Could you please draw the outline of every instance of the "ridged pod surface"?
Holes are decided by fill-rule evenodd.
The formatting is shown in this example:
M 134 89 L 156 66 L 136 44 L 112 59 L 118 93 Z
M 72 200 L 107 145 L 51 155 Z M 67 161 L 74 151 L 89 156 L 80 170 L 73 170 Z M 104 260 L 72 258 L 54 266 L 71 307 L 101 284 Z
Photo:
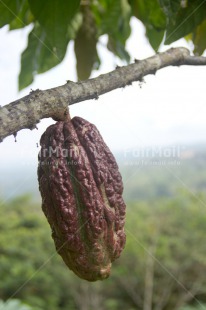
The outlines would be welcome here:
M 112 262 L 119 257 L 124 247 L 126 238 L 124 230 L 125 216 L 125 204 L 122 197 L 123 188 L 122 179 L 116 162 L 114 157 L 95 126 L 87 121 L 79 117 L 74 117 L 72 120 L 60 121 L 53 125 L 49 126 L 41 138 L 41 149 L 39 156 L 38 176 L 39 186 L 42 198 L 42 208 L 52 229 L 52 236 L 54 240 L 57 252 L 60 254 L 67 266 L 78 276 L 89 281 L 103 280 L 109 276 Z

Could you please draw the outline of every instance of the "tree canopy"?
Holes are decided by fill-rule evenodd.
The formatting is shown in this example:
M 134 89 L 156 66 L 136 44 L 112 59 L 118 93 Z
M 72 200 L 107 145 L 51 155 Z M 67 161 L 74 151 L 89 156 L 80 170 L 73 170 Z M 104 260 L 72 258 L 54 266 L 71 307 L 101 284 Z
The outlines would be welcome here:
M 0 2 L 0 27 L 8 25 L 10 31 L 17 29 L 23 28 L 30 25 L 31 30 L 28 36 L 28 43 L 26 48 L 21 55 L 21 70 L 19 76 L 19 89 L 22 89 L 31 84 L 36 74 L 39 74 L 47 71 L 61 62 L 66 54 L 68 43 L 74 39 L 74 49 L 76 60 L 77 75 L 79 80 L 85 80 L 89 77 L 93 69 L 98 69 L 101 63 L 101 60 L 98 54 L 97 45 L 102 35 L 107 35 L 108 38 L 106 48 L 116 56 L 127 63 L 130 63 L 130 56 L 126 48 L 126 42 L 131 33 L 130 21 L 132 17 L 136 18 L 142 22 L 145 27 L 145 34 L 152 48 L 157 52 L 161 44 L 169 44 L 183 37 L 193 43 L 193 50 L 195 54 L 199 55 L 203 53 L 206 47 L 206 39 L 205 35 L 206 25 L 206 2 L 201 0 L 156 0 L 152 1 L 148 0 L 122 0 L 118 1 L 112 0 L 77 0 L 69 1 L 47 0 L 42 1 L 40 0 L 5 0 Z
M 79 279 L 66 267 L 61 258 L 56 252 L 53 242 L 50 236 L 50 228 L 39 207 L 30 200 L 29 196 L 18 197 L 11 201 L 2 203 L 0 210 L 0 268 L 1 272 L 0 293 L 0 309 L 2 304 L 1 300 L 8 300 L 3 305 L 5 309 L 21 309 L 30 310 L 30 307 L 19 308 L 21 304 L 12 299 L 16 298 L 29 305 L 35 310 L 44 310 L 48 309 L 55 310 L 77 309 L 81 310 L 106 309 L 116 310 L 127 309 L 191 310 L 204 309 L 206 297 L 206 280 L 205 276 L 206 264 L 205 222 L 206 216 L 204 207 L 200 207 L 197 199 L 183 191 L 182 194 L 173 199 L 157 199 L 151 204 L 150 200 L 128 203 L 126 226 L 127 240 L 126 247 L 120 258 L 113 264 L 111 276 L 105 281 L 100 281 L 92 283 Z M 205 195 L 198 194 L 199 199 L 205 200 Z

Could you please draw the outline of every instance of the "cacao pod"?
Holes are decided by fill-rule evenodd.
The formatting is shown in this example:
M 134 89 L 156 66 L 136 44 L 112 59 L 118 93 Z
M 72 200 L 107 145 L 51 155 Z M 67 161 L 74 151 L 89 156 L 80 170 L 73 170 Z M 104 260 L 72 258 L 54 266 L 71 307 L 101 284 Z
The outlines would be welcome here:
M 42 209 L 51 227 L 53 237 L 57 252 L 60 254 L 67 266 L 77 275 L 81 278 L 91 281 L 101 280 L 106 278 L 110 275 L 111 264 L 120 254 L 124 247 L 126 238 L 124 230 L 125 216 L 125 204 L 122 197 L 123 188 L 122 179 L 116 162 L 114 157 L 95 126 L 87 121 L 79 117 L 74 117 L 72 120 L 60 121 L 53 125 L 49 126 L 40 139 L 41 149 L 39 156 L 38 176 L 39 186 L 42 198 Z

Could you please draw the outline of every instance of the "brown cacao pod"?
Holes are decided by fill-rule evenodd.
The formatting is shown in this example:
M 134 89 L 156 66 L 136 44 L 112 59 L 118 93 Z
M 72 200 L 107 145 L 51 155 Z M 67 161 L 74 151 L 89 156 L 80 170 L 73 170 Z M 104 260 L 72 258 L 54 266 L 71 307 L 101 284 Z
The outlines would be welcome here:
M 122 197 L 123 188 L 122 179 L 116 162 L 114 157 L 102 138 L 99 132 L 95 126 L 87 121 L 79 117 L 75 117 L 71 120 L 63 121 L 58 121 L 56 124 L 49 126 L 41 138 L 41 150 L 39 154 L 39 162 L 38 173 L 39 187 L 42 198 L 42 208 L 51 227 L 53 237 L 57 251 L 61 256 L 68 267 L 77 275 L 81 278 L 91 281 L 101 280 L 107 278 L 110 273 L 111 263 L 120 256 L 125 244 L 125 234 L 124 230 L 125 216 L 125 204 Z

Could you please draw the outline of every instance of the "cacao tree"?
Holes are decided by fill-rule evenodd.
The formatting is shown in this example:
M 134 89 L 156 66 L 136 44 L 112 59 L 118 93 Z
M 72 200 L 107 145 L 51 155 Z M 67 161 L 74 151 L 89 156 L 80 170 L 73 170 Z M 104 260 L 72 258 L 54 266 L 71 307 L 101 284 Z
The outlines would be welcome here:
M 21 70 L 19 76 L 19 89 L 26 87 L 33 81 L 35 74 L 45 72 L 60 63 L 64 58 L 68 44 L 72 39 L 74 43 L 74 50 L 77 61 L 77 70 L 79 82 L 68 81 L 65 85 L 43 91 L 38 89 L 27 96 L 8 105 L 4 106 L 0 109 L 0 140 L 12 134 L 16 135 L 18 131 L 24 128 L 33 129 L 41 119 L 49 117 L 61 117 L 68 105 L 90 99 L 96 99 L 101 95 L 117 88 L 124 87 L 135 81 L 141 81 L 147 74 L 154 74 L 158 70 L 167 66 L 194 65 L 205 65 L 205 58 L 200 56 L 191 56 L 188 50 L 181 48 L 169 50 L 162 54 L 157 52 L 161 44 L 170 44 L 183 37 L 193 43 L 193 52 L 197 55 L 201 55 L 204 51 L 206 46 L 205 33 L 206 3 L 200 0 L 190 1 L 163 1 L 148 1 L 137 0 L 105 1 L 84 0 L 66 1 L 60 3 L 56 0 L 46 1 L 33 1 L 29 0 L 13 1 L 5 0 L 0 3 L 0 26 L 8 25 L 10 31 L 32 25 L 31 31 L 28 37 L 28 44 L 21 57 Z M 156 54 L 151 58 L 134 62 L 125 48 L 125 44 L 131 33 L 130 21 L 133 16 L 144 24 L 146 30 L 145 34 Z M 88 79 L 93 69 L 98 69 L 101 60 L 97 53 L 97 44 L 103 34 L 108 36 L 106 48 L 123 60 L 127 65 L 94 79 Z

